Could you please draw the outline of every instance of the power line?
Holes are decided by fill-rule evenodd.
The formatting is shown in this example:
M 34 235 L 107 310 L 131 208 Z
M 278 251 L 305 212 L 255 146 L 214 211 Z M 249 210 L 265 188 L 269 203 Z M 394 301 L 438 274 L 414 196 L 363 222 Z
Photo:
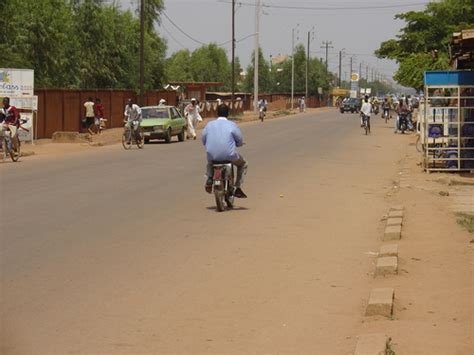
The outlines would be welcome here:
M 184 49 L 186 49 L 186 46 L 185 46 L 173 36 L 171 32 L 165 27 L 163 23 L 160 24 L 162 25 L 160 25 L 169 36 L 172 39 L 181 47 Z
M 362 6 L 352 7 L 325 7 L 303 6 L 289 6 L 270 4 L 265 3 L 261 5 L 262 7 L 279 9 L 296 10 L 317 10 L 321 11 L 334 10 L 358 10 L 381 9 L 388 9 L 404 7 L 411 7 L 422 6 L 428 4 L 425 2 L 423 3 L 403 3 L 387 5 Z M 237 3 L 241 6 L 250 6 L 254 7 L 255 5 L 254 3 L 244 2 L 241 1 Z M 219 0 L 219 2 L 230 3 L 230 0 Z
M 162 11 L 162 14 L 169 20 L 172 25 L 180 31 L 180 32 L 193 41 L 202 45 L 206 45 L 207 43 L 202 42 L 192 37 L 183 30 L 172 20 L 170 18 L 166 13 L 165 11 Z

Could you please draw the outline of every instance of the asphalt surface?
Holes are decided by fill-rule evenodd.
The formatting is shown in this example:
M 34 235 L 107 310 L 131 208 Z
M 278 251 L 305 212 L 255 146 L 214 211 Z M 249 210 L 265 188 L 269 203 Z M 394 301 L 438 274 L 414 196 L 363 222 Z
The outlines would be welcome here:
M 376 245 L 376 224 L 385 205 L 378 191 L 388 184 L 396 171 L 395 162 L 400 151 L 395 143 L 384 143 L 383 134 L 391 131 L 380 122 L 373 122 L 373 136 L 364 137 L 356 115 L 342 115 L 333 110 L 241 125 L 246 145 L 240 150 L 250 165 L 243 188 L 250 198 L 237 200 L 234 211 L 216 213 L 212 195 L 204 192 L 205 152 L 199 140 L 168 144 L 157 143 L 126 151 L 119 145 L 98 148 L 92 152 L 64 155 L 57 159 L 23 159 L 21 163 L 0 165 L 1 187 L 2 354 L 32 353 L 219 352 L 327 351 L 340 353 L 352 350 L 357 325 L 363 313 L 363 301 L 366 296 L 366 274 L 371 266 L 362 255 Z

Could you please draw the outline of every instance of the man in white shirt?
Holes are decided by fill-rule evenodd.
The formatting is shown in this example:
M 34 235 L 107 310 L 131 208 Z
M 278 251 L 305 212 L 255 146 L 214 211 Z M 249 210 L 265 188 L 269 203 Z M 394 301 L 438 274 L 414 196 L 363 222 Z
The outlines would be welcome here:
M 364 98 L 364 102 L 362 106 L 360 111 L 361 113 L 361 127 L 365 126 L 364 125 L 364 116 L 366 116 L 369 121 L 370 119 L 370 115 L 372 110 L 372 106 L 369 102 L 369 97 L 366 95 Z
M 191 98 L 191 103 L 186 106 L 184 110 L 184 113 L 188 123 L 188 138 L 193 137 L 191 138 L 196 139 L 196 131 L 195 131 L 198 122 L 202 121 L 202 118 L 200 114 L 200 108 L 195 98 Z
M 126 119 L 126 127 L 129 127 L 135 135 L 136 139 L 140 141 L 141 136 L 137 134 L 138 132 L 139 127 L 142 120 L 142 113 L 141 109 L 137 104 L 133 103 L 133 99 L 128 99 L 127 104 L 125 108 L 124 115 Z

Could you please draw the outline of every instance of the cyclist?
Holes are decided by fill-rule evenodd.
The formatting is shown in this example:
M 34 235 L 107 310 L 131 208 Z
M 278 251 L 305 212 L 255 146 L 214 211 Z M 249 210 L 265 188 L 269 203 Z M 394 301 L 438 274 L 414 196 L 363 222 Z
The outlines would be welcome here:
M 142 113 L 141 109 L 138 105 L 134 103 L 132 99 L 128 99 L 127 104 L 125 108 L 124 115 L 126 119 L 125 122 L 125 127 L 129 128 L 135 136 L 137 141 L 142 140 L 138 132 L 142 118 Z
M 382 104 L 383 113 L 382 117 L 389 117 L 390 107 L 390 102 L 389 104 L 388 100 L 386 96 L 384 99 L 384 102 Z
M 369 102 L 369 97 L 367 94 L 364 98 L 364 102 L 362 106 L 360 111 L 361 113 L 361 127 L 364 127 L 364 118 L 368 120 L 370 123 L 370 115 L 372 110 L 372 106 Z
M 8 128 L 10 131 L 10 135 L 11 139 L 9 142 L 10 145 L 12 140 L 16 143 L 16 139 L 13 139 L 16 137 L 18 128 L 20 123 L 19 120 L 20 116 L 18 110 L 15 106 L 11 106 L 9 97 L 5 97 L 3 100 L 3 107 L 0 111 L 4 117 L 3 124 L 8 126 Z M 11 144 L 9 148 L 11 149 Z

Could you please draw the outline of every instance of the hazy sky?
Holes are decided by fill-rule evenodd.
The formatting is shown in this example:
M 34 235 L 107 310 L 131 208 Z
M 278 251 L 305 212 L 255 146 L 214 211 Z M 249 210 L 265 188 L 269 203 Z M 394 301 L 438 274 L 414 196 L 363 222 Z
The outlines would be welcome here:
M 291 54 L 292 40 L 292 29 L 295 28 L 295 43 L 307 43 L 307 33 L 314 25 L 314 37 L 310 45 L 310 56 L 315 57 L 325 57 L 325 50 L 321 48 L 323 40 L 332 42 L 328 57 L 329 69 L 337 74 L 338 68 L 338 51 L 344 48 L 346 53 L 343 59 L 342 75 L 349 72 L 350 58 L 354 54 L 353 67 L 357 72 L 361 61 L 364 77 L 367 65 L 390 78 L 397 67 L 394 62 L 376 59 L 373 54 L 383 40 L 393 39 L 405 22 L 393 19 L 396 13 L 422 10 L 429 0 L 305 0 L 261 0 L 262 6 L 260 21 L 260 45 L 266 58 L 280 54 Z M 192 50 L 199 47 L 204 43 L 215 42 L 221 45 L 231 57 L 231 0 L 164 0 L 165 12 L 158 30 L 168 43 L 167 57 L 177 50 L 185 48 Z M 237 41 L 236 54 L 244 67 L 248 66 L 255 44 L 254 36 L 243 39 L 255 32 L 255 0 L 236 0 L 235 32 Z M 120 0 L 124 7 L 136 7 L 139 0 Z

